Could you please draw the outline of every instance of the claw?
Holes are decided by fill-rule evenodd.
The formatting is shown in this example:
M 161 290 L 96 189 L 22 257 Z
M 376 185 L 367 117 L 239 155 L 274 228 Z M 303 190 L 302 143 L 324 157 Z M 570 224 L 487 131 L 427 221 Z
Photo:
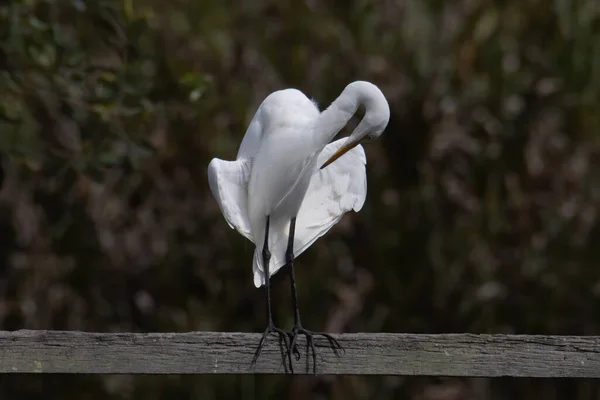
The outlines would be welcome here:
M 288 333 L 272 325 L 269 325 L 264 332 L 259 343 L 252 360 L 251 365 L 254 366 L 261 353 L 264 344 L 267 337 L 270 333 L 274 333 L 278 334 L 279 338 L 284 341 L 286 351 L 285 352 L 288 358 L 288 362 L 291 373 L 293 374 L 293 366 L 291 358 L 291 348 L 288 344 Z
M 296 361 L 299 361 L 301 357 L 300 351 L 298 349 L 296 342 L 297 333 L 294 331 L 292 331 L 287 334 L 289 334 L 291 343 L 290 344 L 290 349 L 295 357 Z
M 339 357 L 338 350 L 344 351 L 343 347 L 339 343 L 336 339 L 331 336 L 330 334 L 322 332 L 314 332 L 307 330 L 300 326 L 296 326 L 292 329 L 291 336 L 292 338 L 289 349 L 294 355 L 297 362 L 300 358 L 300 353 L 297 346 L 296 342 L 297 338 L 300 334 L 305 335 L 307 342 L 307 351 L 309 346 L 313 357 L 313 371 L 316 375 L 316 358 L 317 352 L 314 343 L 314 336 L 322 336 L 328 339 L 331 348 L 336 355 Z M 291 354 L 290 359 L 291 361 Z

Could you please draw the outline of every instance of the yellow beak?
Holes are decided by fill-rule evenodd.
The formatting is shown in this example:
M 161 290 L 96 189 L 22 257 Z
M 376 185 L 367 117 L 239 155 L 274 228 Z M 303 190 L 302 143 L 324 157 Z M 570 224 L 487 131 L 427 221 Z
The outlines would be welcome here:
M 321 169 L 325 168 L 327 166 L 335 161 L 347 152 L 355 147 L 359 144 L 359 141 L 355 141 L 357 142 L 345 144 L 340 147 L 320 168 Z

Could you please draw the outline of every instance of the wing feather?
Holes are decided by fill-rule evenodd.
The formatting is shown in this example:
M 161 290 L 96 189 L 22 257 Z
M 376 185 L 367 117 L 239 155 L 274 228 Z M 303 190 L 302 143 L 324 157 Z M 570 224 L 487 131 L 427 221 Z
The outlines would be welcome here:
M 247 215 L 247 184 L 250 176 L 251 166 L 251 160 L 241 159 L 234 161 L 226 161 L 215 158 L 209 163 L 208 170 L 208 175 L 209 185 L 214 198 L 217 202 L 222 213 L 230 227 L 237 230 L 241 234 L 250 240 L 254 242 L 251 234 L 250 225 Z
M 366 169 L 366 158 L 364 150 L 359 144 L 323 170 L 316 169 L 301 207 L 297 219 L 297 233 L 295 243 L 295 254 L 299 254 L 312 244 L 317 239 L 322 236 L 338 222 L 345 213 L 351 210 L 358 212 L 364 204 L 367 192 Z M 317 166 L 321 165 L 345 142 L 345 138 L 333 142 L 326 146 L 319 156 Z

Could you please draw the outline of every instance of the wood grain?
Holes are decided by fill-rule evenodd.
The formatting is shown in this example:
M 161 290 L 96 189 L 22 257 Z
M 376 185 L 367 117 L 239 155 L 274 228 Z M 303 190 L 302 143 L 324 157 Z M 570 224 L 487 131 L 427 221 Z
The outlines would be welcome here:
M 411 375 L 481 377 L 567 377 L 600 378 L 600 336 L 549 336 L 509 335 L 357 333 L 334 335 L 346 351 L 336 356 L 329 347 L 326 339 L 317 338 L 317 374 L 392 375 Z M 255 366 L 251 366 L 251 360 L 261 335 L 257 333 L 194 332 L 190 333 L 96 333 L 71 331 L 0 331 L 0 373 L 144 374 L 278 374 L 289 373 L 283 363 L 282 352 L 276 335 L 270 336 Z M 313 361 L 306 358 L 305 340 L 300 339 L 301 359 L 294 364 L 294 373 L 299 374 L 313 373 Z

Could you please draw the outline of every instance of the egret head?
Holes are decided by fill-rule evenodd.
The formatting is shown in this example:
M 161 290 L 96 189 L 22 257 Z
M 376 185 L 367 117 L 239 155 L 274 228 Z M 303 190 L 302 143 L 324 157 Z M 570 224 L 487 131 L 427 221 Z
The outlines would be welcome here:
M 388 123 L 390 115 L 389 105 L 380 89 L 376 86 L 368 82 L 360 81 L 356 81 L 347 86 L 341 96 L 347 93 L 350 98 L 354 98 L 357 103 L 365 105 L 365 113 L 364 117 L 345 142 L 320 168 L 323 169 L 347 152 L 362 142 L 378 138 L 384 131 Z

